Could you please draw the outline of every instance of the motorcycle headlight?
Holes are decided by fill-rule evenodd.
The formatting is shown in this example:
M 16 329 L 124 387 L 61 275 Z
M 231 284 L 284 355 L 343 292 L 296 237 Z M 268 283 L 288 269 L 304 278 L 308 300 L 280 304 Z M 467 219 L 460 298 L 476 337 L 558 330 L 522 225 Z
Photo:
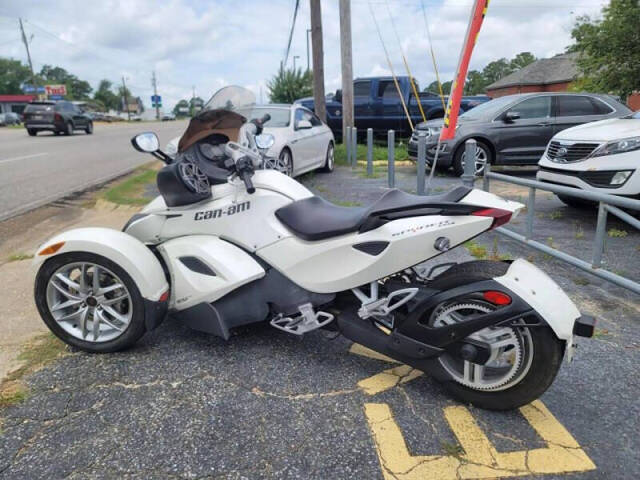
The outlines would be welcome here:
M 618 154 L 636 150 L 640 150 L 640 137 L 632 137 L 609 142 L 599 147 L 593 151 L 590 157 L 594 157 Z

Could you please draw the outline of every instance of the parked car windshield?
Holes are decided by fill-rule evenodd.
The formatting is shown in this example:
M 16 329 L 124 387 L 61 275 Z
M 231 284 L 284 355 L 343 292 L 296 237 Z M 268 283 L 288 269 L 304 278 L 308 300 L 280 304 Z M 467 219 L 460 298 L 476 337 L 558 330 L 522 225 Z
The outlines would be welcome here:
M 290 108 L 279 108 L 259 107 L 253 109 L 249 117 L 249 120 L 257 119 L 261 119 L 265 114 L 269 114 L 271 117 L 269 121 L 265 123 L 265 127 L 270 128 L 279 128 L 288 127 L 290 123 Z
M 460 117 L 467 119 L 477 119 L 495 114 L 513 102 L 514 98 L 510 96 L 504 96 L 479 105 L 463 113 Z

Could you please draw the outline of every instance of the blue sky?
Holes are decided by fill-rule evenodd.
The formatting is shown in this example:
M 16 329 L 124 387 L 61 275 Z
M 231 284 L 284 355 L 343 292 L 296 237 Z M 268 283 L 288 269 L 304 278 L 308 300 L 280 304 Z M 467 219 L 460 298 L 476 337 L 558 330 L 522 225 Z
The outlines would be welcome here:
M 181 98 L 189 98 L 194 85 L 198 95 L 206 99 L 221 86 L 232 84 L 247 86 L 267 100 L 266 84 L 283 59 L 295 0 L 223 0 L 107 0 L 99 2 L 60 0 L 45 2 L 34 0 L 0 0 L 0 55 L 26 60 L 24 48 L 20 41 L 17 18 L 23 16 L 28 36 L 32 35 L 31 48 L 35 69 L 47 63 L 61 66 L 96 86 L 100 79 L 107 78 L 117 83 L 124 74 L 134 94 L 139 95 L 149 104 L 151 71 L 156 69 L 160 94 L 164 97 L 165 106 L 171 108 Z M 481 68 L 490 61 L 502 57 L 511 57 L 522 51 L 530 51 L 541 58 L 561 52 L 570 42 L 570 31 L 576 17 L 585 14 L 597 15 L 604 1 L 599 0 L 492 0 L 470 67 Z M 370 0 L 397 74 L 405 74 L 399 47 L 388 15 L 393 17 L 412 72 L 424 86 L 435 79 L 428 48 L 420 0 Z M 454 73 L 472 2 L 468 0 L 424 0 L 442 81 L 450 79 Z M 354 75 L 359 76 L 388 74 L 389 70 L 372 20 L 368 0 L 352 0 Z M 338 0 L 322 0 L 325 59 L 325 81 L 327 92 L 340 88 L 340 62 Z M 306 67 L 306 30 L 309 26 L 309 1 L 301 0 L 288 66 L 295 54 L 297 66 Z

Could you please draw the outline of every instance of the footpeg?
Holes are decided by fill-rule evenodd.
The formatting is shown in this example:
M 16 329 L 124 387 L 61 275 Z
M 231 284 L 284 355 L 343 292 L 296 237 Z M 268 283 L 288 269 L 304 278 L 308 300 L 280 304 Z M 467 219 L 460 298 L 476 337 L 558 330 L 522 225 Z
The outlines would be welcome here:
M 322 327 L 334 320 L 334 315 L 323 311 L 315 312 L 311 303 L 307 303 L 298 307 L 301 314 L 291 317 L 285 317 L 281 314 L 277 316 L 270 321 L 271 326 L 289 333 L 297 335 L 302 335 L 306 333 Z

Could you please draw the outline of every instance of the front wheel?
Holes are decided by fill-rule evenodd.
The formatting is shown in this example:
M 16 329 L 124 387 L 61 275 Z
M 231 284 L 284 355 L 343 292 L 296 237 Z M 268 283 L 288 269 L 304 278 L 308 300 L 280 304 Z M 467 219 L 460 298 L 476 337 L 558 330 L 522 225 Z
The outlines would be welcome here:
M 87 352 L 100 353 L 119 351 L 133 345 L 145 332 L 145 310 L 144 301 L 136 285 L 127 272 L 118 265 L 105 257 L 85 252 L 73 252 L 54 257 L 43 264 L 37 273 L 35 287 L 35 299 L 38 310 L 44 322 L 55 335 L 66 343 Z
M 476 148 L 475 158 L 473 159 L 474 163 L 474 169 L 476 176 L 482 175 L 487 164 L 492 162 L 492 154 L 488 145 L 481 141 L 477 141 Z M 452 166 L 457 177 L 460 176 L 464 173 L 464 168 L 466 160 L 465 145 L 463 144 L 458 149 L 455 154 Z
M 292 176 L 293 172 L 293 161 L 291 152 L 286 146 L 281 152 L 278 158 L 278 167 L 277 169 L 283 173 L 288 176 Z
M 70 122 L 69 121 L 66 125 L 65 134 L 66 135 L 68 136 L 73 135 L 73 124 Z
M 321 170 L 321 171 L 329 173 L 333 171 L 334 169 L 334 146 L 333 142 L 330 142 L 327 148 L 326 156 L 325 159 L 325 163 Z
M 86 127 L 85 130 L 86 134 L 92 134 L 93 132 L 93 124 L 92 122 L 88 122 Z
M 544 393 L 552 383 L 562 362 L 565 344 L 546 326 L 526 326 L 521 320 L 522 326 L 514 325 L 489 327 L 474 333 L 469 338 L 489 345 L 491 352 L 489 360 L 483 365 L 474 363 L 447 352 L 431 362 L 432 374 L 444 382 L 445 389 L 461 400 L 489 410 L 510 410 L 529 403 Z M 467 296 L 448 301 L 436 306 L 427 321 L 430 326 L 436 327 L 463 322 L 474 316 L 487 313 L 497 308 L 480 297 Z M 432 286 L 439 289 L 449 289 L 475 281 L 485 280 L 504 274 L 509 265 L 502 262 L 480 261 L 456 265 L 434 280 Z

